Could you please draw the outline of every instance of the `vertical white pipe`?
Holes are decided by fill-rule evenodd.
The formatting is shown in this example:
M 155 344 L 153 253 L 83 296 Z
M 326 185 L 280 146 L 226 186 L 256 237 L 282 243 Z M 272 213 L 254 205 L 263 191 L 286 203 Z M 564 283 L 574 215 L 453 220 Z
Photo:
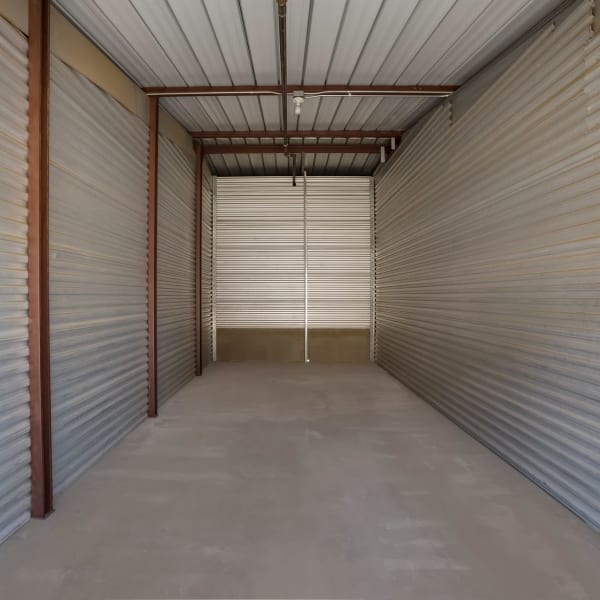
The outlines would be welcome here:
M 304 357 L 305 363 L 311 362 L 308 355 L 308 255 L 307 232 L 307 178 L 306 169 L 303 172 L 303 194 L 304 238 Z
M 217 362 L 217 316 L 216 305 L 217 307 L 216 282 L 217 277 L 216 268 L 217 262 L 216 258 L 217 236 L 217 229 L 216 225 L 217 221 L 217 208 L 218 190 L 217 191 L 218 182 L 217 177 L 212 177 L 212 205 L 211 209 L 212 217 L 212 246 L 211 255 L 212 277 L 212 345 L 213 361 Z

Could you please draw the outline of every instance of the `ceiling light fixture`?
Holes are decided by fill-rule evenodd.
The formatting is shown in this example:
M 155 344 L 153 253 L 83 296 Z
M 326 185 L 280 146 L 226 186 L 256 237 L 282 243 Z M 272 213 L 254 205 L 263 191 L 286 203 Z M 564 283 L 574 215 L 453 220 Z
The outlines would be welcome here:
M 304 91 L 294 91 L 293 96 L 294 112 L 296 116 L 300 116 L 301 112 L 301 108 L 304 101 Z

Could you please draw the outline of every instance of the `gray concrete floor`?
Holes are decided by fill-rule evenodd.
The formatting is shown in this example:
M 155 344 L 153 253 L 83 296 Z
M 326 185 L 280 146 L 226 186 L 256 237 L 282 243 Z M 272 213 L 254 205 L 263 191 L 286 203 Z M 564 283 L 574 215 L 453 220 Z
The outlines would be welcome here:
M 216 364 L 182 390 L 164 407 L 158 420 L 147 421 L 56 500 L 56 512 L 46 522 L 31 522 L 0 547 L 0 599 L 91 600 L 101 598 L 346 598 L 418 600 L 579 600 L 600 598 L 600 538 L 563 507 L 375 366 Z

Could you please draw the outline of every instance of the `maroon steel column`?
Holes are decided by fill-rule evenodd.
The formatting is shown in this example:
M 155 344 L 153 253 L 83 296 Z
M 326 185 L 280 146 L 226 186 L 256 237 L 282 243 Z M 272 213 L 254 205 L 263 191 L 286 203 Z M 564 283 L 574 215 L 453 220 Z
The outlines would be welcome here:
M 29 124 L 28 157 L 28 267 L 29 343 L 30 391 L 32 517 L 43 518 L 53 511 L 50 381 L 49 293 L 49 105 L 49 0 L 29 0 Z
M 203 156 L 202 147 L 199 143 L 195 145 L 196 155 L 196 258 L 196 376 L 202 375 L 202 290 L 202 172 Z
M 156 293 L 157 243 L 157 179 L 158 157 L 158 97 L 149 97 L 149 156 L 148 175 L 149 179 L 148 188 L 148 271 L 147 275 L 148 297 L 148 376 L 149 380 L 148 397 L 148 417 L 157 417 L 157 326 Z

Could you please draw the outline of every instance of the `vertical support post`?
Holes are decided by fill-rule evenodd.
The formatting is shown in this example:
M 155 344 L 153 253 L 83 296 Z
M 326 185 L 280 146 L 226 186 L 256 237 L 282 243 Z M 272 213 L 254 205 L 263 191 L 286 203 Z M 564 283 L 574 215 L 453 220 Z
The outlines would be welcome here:
M 376 342 L 376 258 L 375 203 L 375 180 L 372 176 L 370 184 L 370 251 L 371 255 L 370 266 L 370 309 L 371 313 L 370 336 L 370 358 L 371 362 L 376 362 L 376 356 L 375 352 Z
M 304 359 L 305 363 L 310 362 L 308 347 L 308 245 L 307 222 L 307 175 L 305 170 L 303 173 L 303 210 L 304 232 Z
M 50 5 L 49 0 L 29 0 L 29 84 L 28 195 L 28 288 L 30 393 L 32 518 L 46 518 L 53 510 L 51 409 L 50 384 L 49 280 L 49 67 Z
M 148 272 L 147 281 L 148 291 L 148 379 L 149 383 L 148 392 L 148 416 L 152 418 L 157 416 L 157 316 L 156 293 L 157 284 L 156 280 L 157 262 L 157 227 L 158 139 L 159 98 L 154 96 L 149 96 L 149 156 L 148 175 L 149 179 L 148 188 Z
M 202 347 L 202 227 L 203 221 L 202 204 L 203 154 L 201 144 L 197 143 L 195 146 L 196 158 L 196 233 L 195 237 L 196 247 L 196 376 L 201 376 L 203 364 Z
M 211 260 L 211 273 L 212 277 L 211 286 L 212 291 L 211 302 L 212 339 L 212 357 L 213 363 L 217 361 L 218 352 L 217 343 L 217 314 L 216 310 L 217 300 L 217 288 L 216 284 L 217 280 L 216 262 L 217 234 L 217 218 L 218 188 L 218 178 L 213 175 L 212 180 L 211 201 L 212 199 L 211 213 L 212 221 L 211 225 L 212 235 Z

